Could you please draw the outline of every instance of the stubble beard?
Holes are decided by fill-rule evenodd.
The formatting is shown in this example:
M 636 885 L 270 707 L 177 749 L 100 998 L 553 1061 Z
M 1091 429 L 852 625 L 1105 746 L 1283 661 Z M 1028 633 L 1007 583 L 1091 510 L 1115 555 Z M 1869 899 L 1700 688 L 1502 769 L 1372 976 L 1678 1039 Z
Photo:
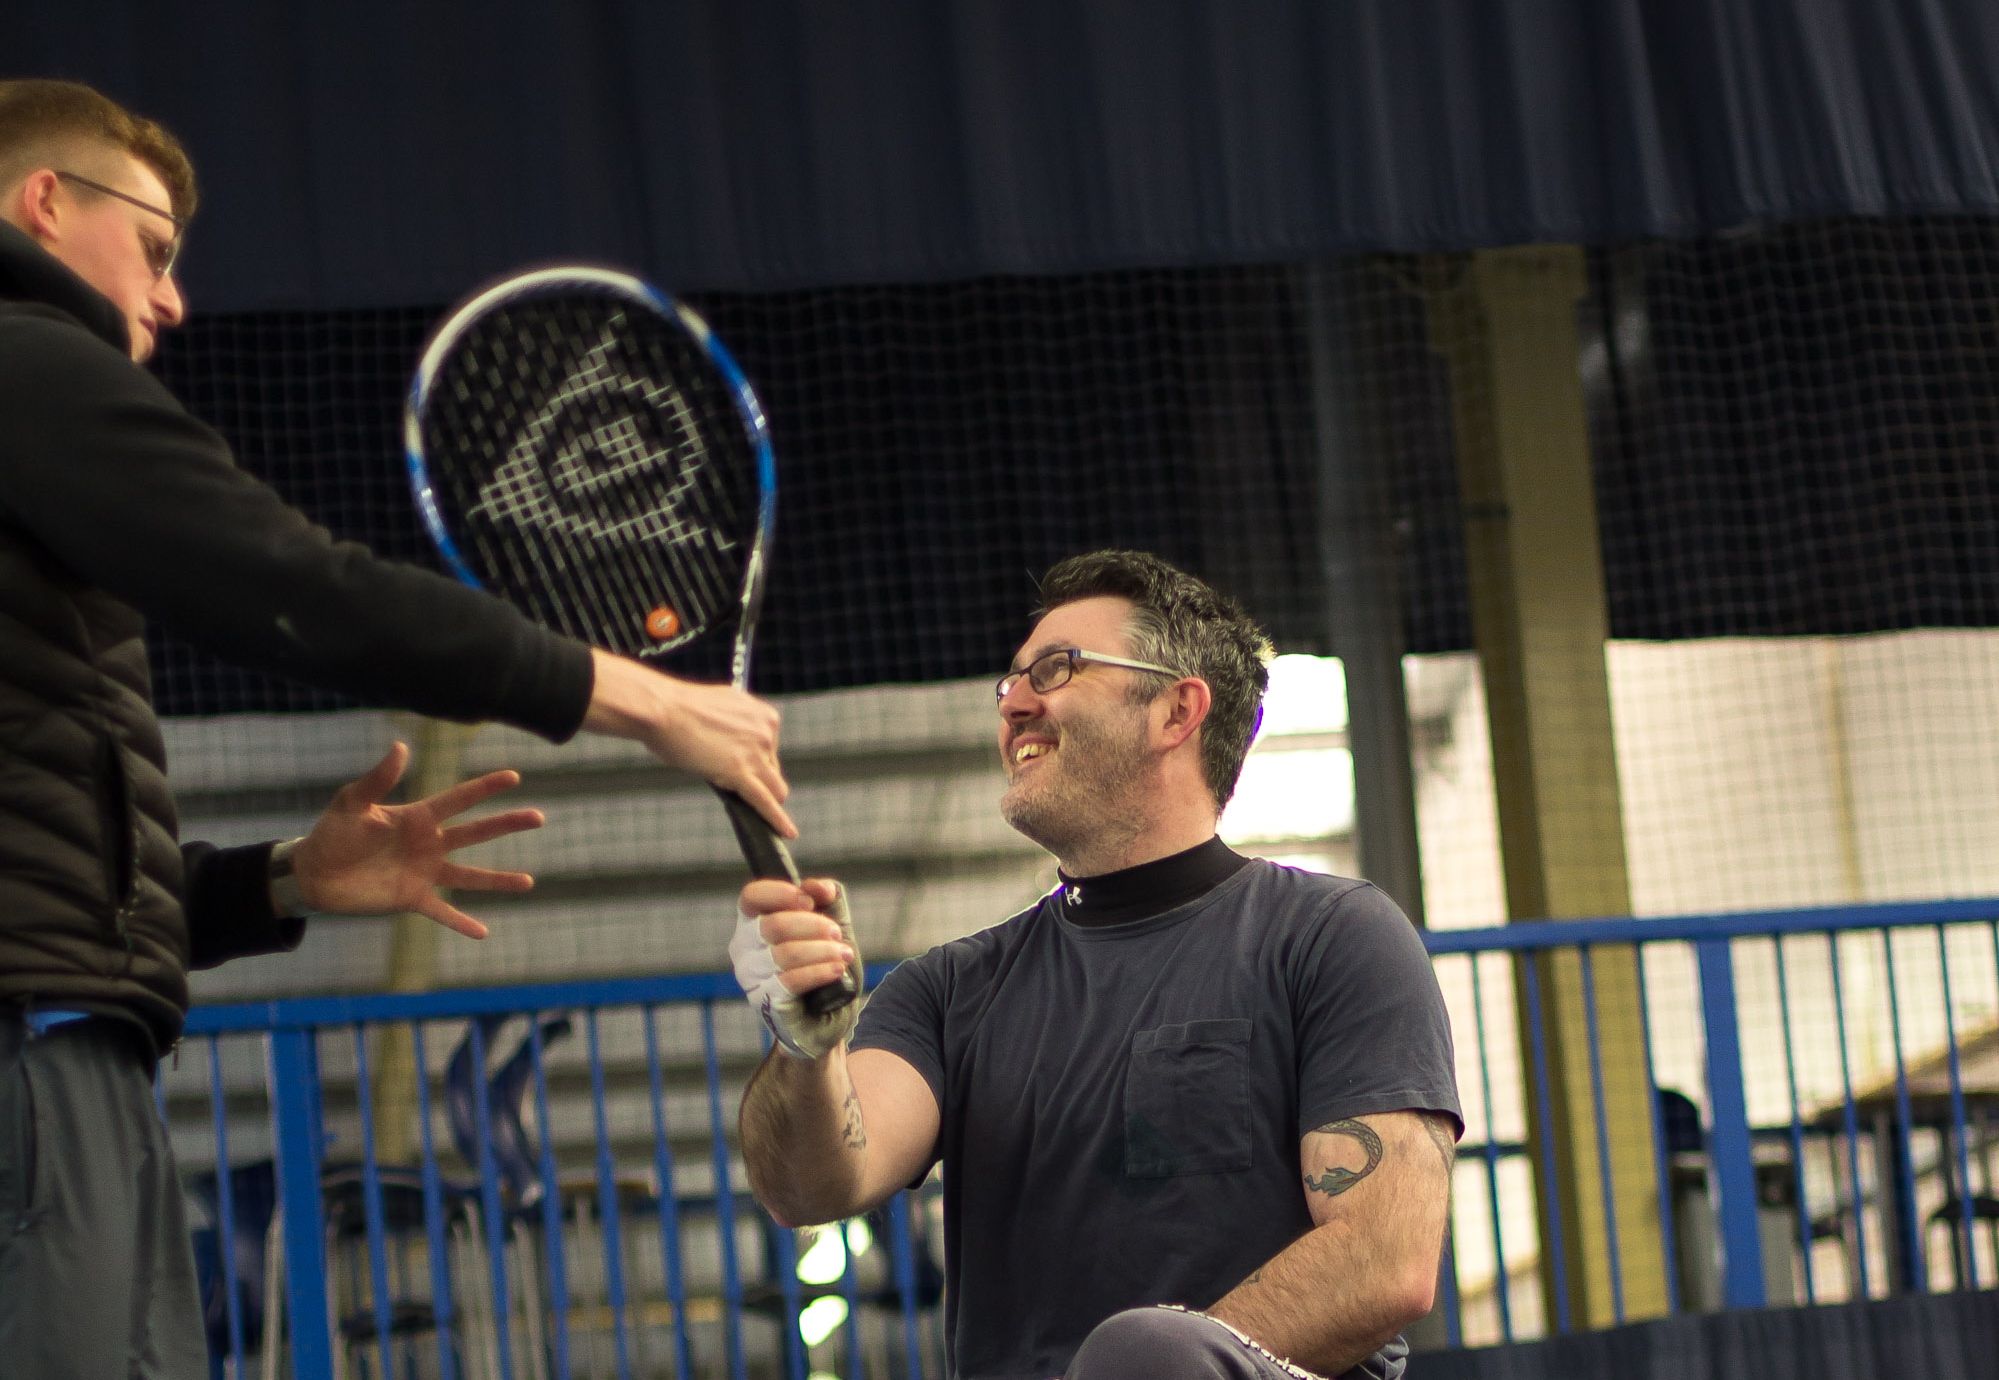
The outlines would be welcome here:
M 1013 775 L 1000 801 L 1001 814 L 1010 826 L 1052 854 L 1066 866 L 1117 851 L 1143 832 L 1142 797 L 1146 788 L 1145 756 L 1142 749 L 1144 717 L 1141 706 L 1131 706 L 1129 715 L 1113 715 L 1068 726 L 1061 733 L 1057 751 L 1046 766 Z

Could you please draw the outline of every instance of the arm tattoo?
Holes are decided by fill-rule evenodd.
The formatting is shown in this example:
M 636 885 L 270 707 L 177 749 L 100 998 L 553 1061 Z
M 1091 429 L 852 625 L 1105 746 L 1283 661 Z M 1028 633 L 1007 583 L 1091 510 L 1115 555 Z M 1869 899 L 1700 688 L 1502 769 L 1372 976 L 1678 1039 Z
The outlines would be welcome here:
M 841 1140 L 844 1147 L 854 1149 L 864 1149 L 868 1144 L 857 1092 L 850 1084 L 842 1106 L 842 1117 Z
M 1308 1174 L 1304 1179 L 1305 1188 L 1323 1193 L 1329 1197 L 1338 1196 L 1351 1188 L 1374 1170 L 1381 1160 L 1383 1148 L 1380 1138 L 1371 1128 L 1357 1120 L 1348 1119 L 1333 1122 L 1317 1128 L 1317 1133 L 1349 1136 L 1359 1143 L 1366 1156 L 1366 1164 L 1357 1171 L 1330 1165 L 1317 1180 Z
M 1455 1138 L 1448 1118 L 1437 1113 L 1419 1113 L 1420 1121 L 1439 1151 L 1447 1174 L 1451 1172 L 1455 1159 Z

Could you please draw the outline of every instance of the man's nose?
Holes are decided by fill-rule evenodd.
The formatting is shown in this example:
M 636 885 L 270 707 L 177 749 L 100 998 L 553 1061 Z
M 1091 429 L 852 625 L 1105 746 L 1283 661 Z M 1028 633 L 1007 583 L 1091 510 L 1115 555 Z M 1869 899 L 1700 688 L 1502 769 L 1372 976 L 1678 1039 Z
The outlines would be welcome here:
M 1022 674 L 1009 688 L 1006 694 L 998 700 L 998 709 L 1003 719 L 1009 722 L 1017 722 L 1036 717 L 1040 711 L 1042 703 L 1040 695 L 1034 690 L 1028 677 Z
M 176 276 L 169 272 L 157 280 L 152 298 L 157 314 L 163 325 L 171 327 L 180 324 L 185 318 L 186 303 Z

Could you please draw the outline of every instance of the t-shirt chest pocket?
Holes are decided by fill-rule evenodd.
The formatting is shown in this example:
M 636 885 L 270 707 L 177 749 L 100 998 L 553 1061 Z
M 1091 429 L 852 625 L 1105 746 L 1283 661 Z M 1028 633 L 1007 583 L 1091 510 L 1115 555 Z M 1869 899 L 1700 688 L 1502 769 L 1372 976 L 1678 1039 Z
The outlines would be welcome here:
M 1252 1157 L 1248 1068 L 1251 1021 L 1234 1017 L 1191 1022 L 1138 1032 L 1133 1039 L 1124 1092 L 1125 1170 L 1127 1177 L 1150 1178 L 1249 1169 Z

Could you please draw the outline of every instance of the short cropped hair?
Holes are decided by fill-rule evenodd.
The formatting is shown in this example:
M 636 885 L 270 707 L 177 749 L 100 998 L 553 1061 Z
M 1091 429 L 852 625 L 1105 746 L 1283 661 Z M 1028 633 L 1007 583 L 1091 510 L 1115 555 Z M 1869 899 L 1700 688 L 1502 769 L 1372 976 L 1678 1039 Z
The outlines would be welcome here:
M 1041 581 L 1039 617 L 1060 606 L 1096 596 L 1122 597 L 1134 606 L 1126 631 L 1134 656 L 1204 680 L 1210 688 L 1213 703 L 1202 729 L 1201 756 L 1203 772 L 1218 811 L 1231 798 L 1259 719 L 1273 650 L 1267 635 L 1236 601 L 1148 552 L 1104 550 L 1067 558 L 1050 569 Z M 1132 688 L 1132 699 L 1143 703 L 1159 693 L 1157 685 L 1142 680 Z
M 34 171 L 45 167 L 94 176 L 106 150 L 120 151 L 136 157 L 157 173 L 168 190 L 174 214 L 184 220 L 192 216 L 199 198 L 192 164 L 177 138 L 156 122 L 134 114 L 90 87 L 76 82 L 47 79 L 0 79 L 0 188 L 11 188 Z

